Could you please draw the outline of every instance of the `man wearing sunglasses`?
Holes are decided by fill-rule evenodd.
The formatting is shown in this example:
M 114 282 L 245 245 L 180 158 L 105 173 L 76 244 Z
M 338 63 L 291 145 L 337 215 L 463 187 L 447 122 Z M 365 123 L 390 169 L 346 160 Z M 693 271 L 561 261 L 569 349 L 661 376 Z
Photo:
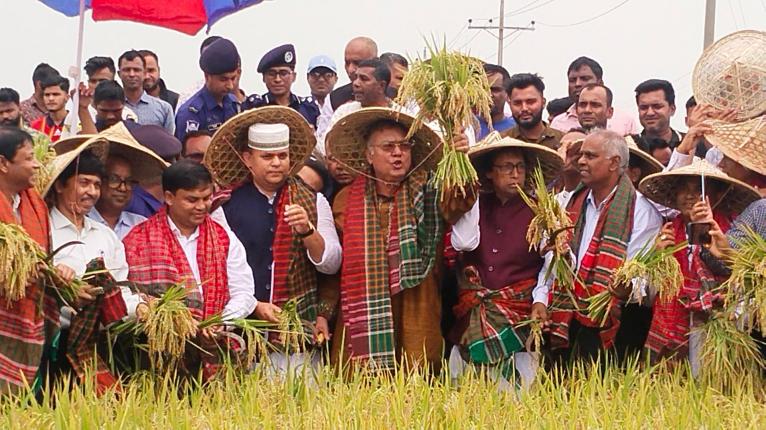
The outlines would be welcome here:
M 243 104 L 243 111 L 269 105 L 279 105 L 289 107 L 299 112 L 316 131 L 317 125 L 317 119 L 320 115 L 320 108 L 314 101 L 313 97 L 299 97 L 292 93 L 291 89 L 296 77 L 295 69 L 296 61 L 295 50 L 293 44 L 285 44 L 272 49 L 263 56 L 258 65 L 257 72 L 263 74 L 263 81 L 269 91 L 262 95 L 253 94 L 247 98 Z
M 335 62 L 329 57 L 325 55 L 314 56 L 310 61 L 307 73 L 307 81 L 311 90 L 311 94 L 320 110 L 320 115 L 317 119 L 316 133 L 317 141 L 322 142 L 327 131 L 333 114 L 333 109 L 330 102 L 329 95 L 333 90 L 337 82 L 337 68 Z M 320 153 L 324 152 L 324 148 L 319 148 Z
M 94 207 L 88 214 L 89 218 L 110 227 L 121 241 L 127 235 L 134 226 L 147 219 L 143 216 L 125 210 L 131 200 L 133 189 L 138 183 L 132 176 L 132 170 L 130 162 L 121 156 L 111 156 L 107 159 L 105 175 L 101 183 L 101 196 Z

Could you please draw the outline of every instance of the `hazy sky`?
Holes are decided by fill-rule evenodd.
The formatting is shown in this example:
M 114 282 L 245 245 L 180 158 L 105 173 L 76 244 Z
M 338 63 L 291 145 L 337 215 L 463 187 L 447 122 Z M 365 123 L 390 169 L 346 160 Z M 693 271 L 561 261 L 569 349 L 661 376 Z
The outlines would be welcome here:
M 691 72 L 702 50 L 705 0 L 506 0 L 506 25 L 525 26 L 536 20 L 535 30 L 518 32 L 506 39 L 504 66 L 511 72 L 537 72 L 545 79 L 547 99 L 566 96 L 566 67 L 577 56 L 588 55 L 603 65 L 605 83 L 614 90 L 616 107 L 635 113 L 633 89 L 641 81 L 651 78 L 669 79 L 676 87 L 678 110 L 673 125 L 683 129 L 684 103 L 691 94 Z M 334 58 L 339 68 L 339 85 L 348 82 L 342 67 L 344 45 L 352 36 L 365 35 L 376 39 L 381 52 L 394 51 L 413 57 L 422 52 L 425 37 L 444 37 L 449 45 L 491 62 L 496 60 L 497 40 L 487 32 L 467 29 L 467 20 L 472 17 L 474 25 L 487 25 L 486 19 L 498 17 L 499 0 L 270 0 L 225 18 L 213 27 L 210 33 L 230 38 L 238 47 L 243 63 L 242 87 L 249 93 L 266 92 L 261 77 L 255 70 L 260 57 L 269 49 L 285 42 L 296 45 L 298 78 L 293 90 L 298 95 L 308 95 L 305 72 L 309 57 L 325 53 Z M 14 87 L 25 98 L 32 94 L 31 73 L 37 62 L 48 62 L 64 74 L 75 61 L 78 20 L 55 12 L 36 0 L 1 0 L 0 14 L 4 19 L 4 42 L 0 47 L 0 55 L 3 60 L 0 85 Z M 198 66 L 198 47 L 206 35 L 204 31 L 193 37 L 170 30 L 133 23 L 113 21 L 94 22 L 87 12 L 84 42 L 84 59 L 97 54 L 117 58 L 124 50 L 148 48 L 158 53 L 163 76 L 171 89 L 186 91 L 203 76 Z M 766 29 L 766 0 L 717 0 L 716 39 L 739 29 Z

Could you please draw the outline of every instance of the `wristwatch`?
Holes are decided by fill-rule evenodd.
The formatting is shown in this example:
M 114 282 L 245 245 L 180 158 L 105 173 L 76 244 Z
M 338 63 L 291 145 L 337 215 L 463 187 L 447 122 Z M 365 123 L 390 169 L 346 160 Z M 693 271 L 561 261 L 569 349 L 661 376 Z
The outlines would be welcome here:
M 302 233 L 298 233 L 297 236 L 302 239 L 304 239 L 310 236 L 316 231 L 314 226 L 312 222 L 310 221 L 308 222 L 309 228 L 308 232 Z

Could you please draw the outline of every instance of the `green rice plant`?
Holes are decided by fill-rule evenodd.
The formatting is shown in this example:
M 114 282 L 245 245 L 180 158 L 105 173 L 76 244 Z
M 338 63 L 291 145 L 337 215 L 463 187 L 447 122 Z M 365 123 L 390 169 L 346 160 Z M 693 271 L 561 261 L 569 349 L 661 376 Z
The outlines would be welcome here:
M 435 183 L 441 188 L 442 199 L 455 193 L 466 197 L 466 188 L 478 182 L 478 176 L 467 155 L 454 151 L 453 136 L 474 121 L 474 110 L 491 124 L 490 106 L 491 102 L 489 83 L 481 60 L 456 52 L 448 51 L 445 40 L 438 48 L 435 39 L 432 43 L 426 43 L 431 58 L 416 60 L 405 76 L 398 91 L 397 103 L 404 106 L 414 102 L 418 105 L 419 111 L 409 133 L 409 138 L 427 121 L 435 120 L 441 128 L 445 142 L 443 146 L 443 156 L 438 165 L 434 178 Z
M 766 239 L 749 227 L 743 225 L 744 237 L 734 242 L 735 250 L 729 255 L 729 265 L 731 269 L 731 277 L 722 285 L 722 289 L 726 294 L 726 302 L 729 306 L 738 305 L 749 328 L 756 326 L 760 328 L 761 332 L 766 333 Z
M 683 286 L 684 278 L 679 264 L 673 254 L 685 248 L 689 243 L 684 242 L 671 247 L 660 249 L 652 242 L 648 242 L 633 258 L 627 259 L 617 268 L 612 277 L 612 287 L 616 288 L 622 285 L 629 285 L 636 279 L 644 280 L 651 286 L 657 289 L 659 299 L 663 302 L 668 302 L 677 296 Z M 632 296 L 641 304 L 643 299 L 638 288 L 632 288 Z
M 613 291 L 609 288 L 608 288 L 603 291 L 592 295 L 584 300 L 588 303 L 588 305 L 585 311 L 589 318 L 597 322 L 602 328 L 608 320 L 609 316 L 614 305 Z
M 49 137 L 42 133 L 33 133 L 33 155 L 40 165 L 40 167 L 35 175 L 35 182 L 34 187 L 37 192 L 42 195 L 45 188 L 50 181 L 53 171 L 53 167 L 52 163 L 56 156 L 56 155 Z

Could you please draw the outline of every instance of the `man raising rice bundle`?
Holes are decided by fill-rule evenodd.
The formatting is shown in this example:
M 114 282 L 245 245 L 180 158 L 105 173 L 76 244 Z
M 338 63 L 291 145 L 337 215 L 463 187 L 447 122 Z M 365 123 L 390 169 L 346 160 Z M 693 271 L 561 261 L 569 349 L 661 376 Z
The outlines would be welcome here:
M 652 241 L 660 230 L 662 221 L 658 212 L 646 198 L 637 193 L 625 172 L 628 166 L 629 152 L 623 137 L 613 131 L 598 130 L 588 135 L 582 145 L 579 166 L 582 184 L 575 189 L 566 207 L 575 225 L 569 244 L 574 261 L 573 265 L 581 282 L 576 281 L 574 287 L 575 304 L 561 285 L 555 285 L 553 289 L 552 313 L 548 324 L 551 329 L 551 348 L 565 350 L 559 356 L 566 361 L 573 352 L 575 358 L 591 360 L 614 345 L 615 337 L 620 327 L 620 306 L 612 306 L 608 320 L 603 324 L 590 318 L 584 310 L 588 308 L 587 298 L 611 288 L 613 273 L 627 258 L 631 258 Z M 546 278 L 549 264 L 545 264 L 540 272 L 538 283 L 533 292 L 532 318 L 549 320 L 548 307 L 552 281 Z M 621 304 L 626 300 L 631 286 L 625 285 L 612 289 L 614 303 Z
M 213 191 L 212 177 L 204 166 L 189 160 L 182 160 L 168 167 L 162 174 L 162 184 L 165 195 L 165 203 L 157 214 L 135 227 L 124 239 L 127 260 L 130 267 L 129 278 L 142 293 L 155 297 L 161 296 L 169 287 L 180 284 L 185 286 L 187 293 L 185 301 L 196 321 L 219 315 L 226 319 L 244 318 L 251 314 L 257 303 L 253 293 L 253 276 L 247 264 L 244 248 L 235 235 L 212 219 L 209 214 Z M 208 353 L 198 353 L 196 349 L 187 348 L 186 370 L 193 374 L 196 367 L 202 367 L 204 378 L 212 377 L 219 364 L 219 333 L 222 327 L 218 325 L 199 330 L 195 343 Z
M 468 208 L 450 213 L 442 208 L 457 206 L 447 199 L 440 204 L 440 192 L 429 179 L 442 151 L 440 137 L 427 126 L 420 126 L 410 140 L 406 136 L 415 119 L 406 114 L 385 108 L 365 108 L 342 118 L 327 135 L 329 150 L 345 168 L 356 175 L 354 181 L 339 192 L 334 201 L 336 224 L 342 230 L 344 254 L 339 291 L 323 292 L 324 310 L 320 317 L 329 321 L 337 310 L 337 324 L 333 339 L 332 357 L 335 362 L 347 360 L 371 369 L 394 369 L 400 359 L 410 366 L 429 364 L 432 370 L 438 370 L 442 361 L 444 344 L 440 328 L 441 314 L 441 300 L 438 288 L 439 263 L 444 231 L 444 219 L 457 220 L 473 204 L 467 201 Z M 468 141 L 465 135 L 457 134 L 453 137 L 455 150 L 467 153 Z
M 455 250 L 464 252 L 460 260 L 462 268 L 459 274 L 459 300 L 454 309 L 458 322 L 452 334 L 455 343 L 450 358 L 450 369 L 454 377 L 461 373 L 466 362 L 490 366 L 502 387 L 507 388 L 515 367 L 527 386 L 534 374 L 531 357 L 523 351 L 530 329 L 517 329 L 513 327 L 529 319 L 532 302 L 532 294 L 543 260 L 537 252 L 531 251 L 526 232 L 534 214 L 519 194 L 517 186 L 530 193 L 533 170 L 540 164 L 546 182 L 550 183 L 562 168 L 563 162 L 556 152 L 546 147 L 491 135 L 469 151 L 487 192 L 483 193 L 473 208 L 456 223 L 452 231 L 451 241 Z
M 277 321 L 281 308 L 290 301 L 295 301 L 299 318 L 307 324 L 316 325 L 316 342 L 321 343 L 330 337 L 326 321 L 318 321 L 317 272 L 334 275 L 340 266 L 341 250 L 329 205 L 321 193 L 316 193 L 295 177 L 314 147 L 316 142 L 312 128 L 297 111 L 284 106 L 267 106 L 242 113 L 226 123 L 215 136 L 205 156 L 204 163 L 210 167 L 218 184 L 225 189 L 232 189 L 230 198 L 215 215 L 225 215 L 225 220 L 244 245 L 255 282 L 255 296 L 259 301 L 254 313 L 258 319 Z M 301 345 L 301 351 L 277 352 L 271 353 L 271 362 L 278 371 L 300 371 L 303 365 L 317 361 L 319 357 Z

